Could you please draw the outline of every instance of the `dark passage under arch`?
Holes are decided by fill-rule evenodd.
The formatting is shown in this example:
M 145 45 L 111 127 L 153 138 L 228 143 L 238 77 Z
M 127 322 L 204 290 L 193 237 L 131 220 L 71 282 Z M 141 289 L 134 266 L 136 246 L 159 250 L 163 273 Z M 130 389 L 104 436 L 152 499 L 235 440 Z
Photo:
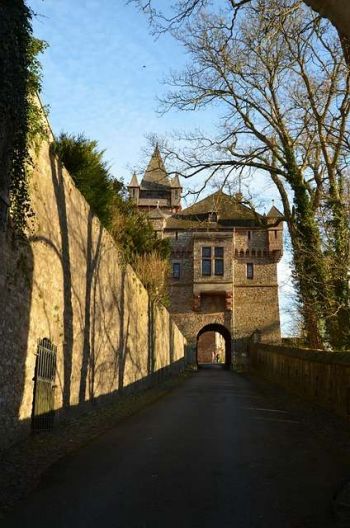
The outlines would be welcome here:
M 197 336 L 196 359 L 197 365 L 200 365 L 200 362 L 198 360 L 198 346 L 199 340 L 202 335 L 207 332 L 216 332 L 220 334 L 224 338 L 225 344 L 225 356 L 223 364 L 224 367 L 228 368 L 231 364 L 232 346 L 231 335 L 228 329 L 224 326 L 220 324 L 215 323 L 209 324 L 205 326 L 198 332 Z

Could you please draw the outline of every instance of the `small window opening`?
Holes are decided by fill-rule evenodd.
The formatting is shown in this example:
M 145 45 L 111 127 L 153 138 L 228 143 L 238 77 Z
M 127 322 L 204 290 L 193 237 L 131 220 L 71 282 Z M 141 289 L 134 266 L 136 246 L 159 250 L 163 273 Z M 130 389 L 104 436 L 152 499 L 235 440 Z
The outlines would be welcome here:
M 172 275 L 174 279 L 178 279 L 180 278 L 181 268 L 180 263 L 173 263 L 172 271 Z
M 253 279 L 254 277 L 254 267 L 253 263 L 247 263 L 246 273 L 247 277 L 247 279 Z
M 215 247 L 215 254 L 214 252 L 215 260 L 215 275 L 221 276 L 224 275 L 224 248 L 222 247 Z

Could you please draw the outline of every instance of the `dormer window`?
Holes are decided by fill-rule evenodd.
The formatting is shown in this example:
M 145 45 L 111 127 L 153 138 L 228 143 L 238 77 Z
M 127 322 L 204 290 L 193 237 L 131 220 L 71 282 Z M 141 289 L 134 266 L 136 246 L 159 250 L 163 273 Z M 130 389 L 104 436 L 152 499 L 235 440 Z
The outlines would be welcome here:
M 210 212 L 208 215 L 208 221 L 214 223 L 216 223 L 218 218 L 217 212 Z

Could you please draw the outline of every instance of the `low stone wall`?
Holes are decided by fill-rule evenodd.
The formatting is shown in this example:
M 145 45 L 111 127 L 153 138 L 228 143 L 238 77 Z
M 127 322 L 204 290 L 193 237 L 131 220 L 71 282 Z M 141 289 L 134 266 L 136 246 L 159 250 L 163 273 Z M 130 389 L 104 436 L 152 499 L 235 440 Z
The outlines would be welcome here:
M 13 240 L 10 230 L 0 234 L 0 449 L 30 431 L 33 400 L 34 377 L 38 340 L 48 338 L 57 348 L 57 370 L 54 393 L 54 402 L 57 418 L 63 417 L 73 408 L 79 409 L 93 402 L 105 401 L 111 395 L 148 386 L 168 374 L 183 368 L 185 339 L 165 308 L 161 306 L 153 306 L 145 289 L 131 267 L 123 265 L 117 248 L 109 234 L 101 225 L 76 187 L 68 173 L 51 152 L 49 141 L 43 143 L 30 179 L 31 206 L 35 214 L 29 227 L 27 239 Z
M 256 343 L 250 343 L 248 355 L 250 368 L 258 374 L 279 384 L 305 398 L 313 400 L 322 406 L 344 416 L 350 416 L 350 352 L 335 353 L 322 351 Z

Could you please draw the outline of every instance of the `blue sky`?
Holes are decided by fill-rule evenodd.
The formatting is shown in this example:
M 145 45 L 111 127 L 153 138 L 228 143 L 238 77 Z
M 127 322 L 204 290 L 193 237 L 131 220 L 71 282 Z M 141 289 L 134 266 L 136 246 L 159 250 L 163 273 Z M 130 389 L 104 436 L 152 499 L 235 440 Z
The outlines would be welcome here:
M 123 0 L 59 0 L 29 0 L 28 4 L 37 14 L 33 23 L 35 35 L 49 42 L 49 47 L 41 59 L 44 72 L 42 101 L 50 106 L 50 121 L 56 134 L 63 130 L 74 133 L 84 132 L 87 136 L 98 140 L 101 146 L 106 149 L 106 157 L 110 160 L 115 177 L 128 179 L 131 168 L 143 161 L 142 150 L 147 144 L 145 136 L 151 133 L 164 134 L 170 129 L 191 127 L 208 122 L 208 117 L 204 116 L 175 113 L 161 117 L 156 113 L 157 105 L 156 96 L 161 94 L 165 89 L 161 82 L 170 68 L 176 68 L 184 64 L 185 58 L 180 47 L 170 38 L 166 36 L 157 41 L 150 35 L 146 19 L 133 6 L 125 4 Z
M 53 131 L 57 135 L 62 131 L 76 134 L 82 132 L 89 138 L 98 140 L 100 147 L 105 150 L 114 176 L 127 182 L 134 168 L 139 170 L 148 162 L 144 152 L 148 145 L 146 138 L 149 134 L 164 136 L 174 130 L 192 130 L 200 127 L 212 131 L 215 118 L 214 110 L 200 113 L 190 113 L 171 112 L 161 117 L 157 112 L 157 98 L 167 91 L 162 81 L 171 69 L 178 69 L 186 63 L 186 57 L 180 46 L 170 36 L 164 35 L 157 41 L 151 35 L 145 17 L 132 6 L 121 0 L 26 0 L 36 14 L 33 20 L 34 35 L 48 42 L 49 47 L 41 58 L 43 69 L 43 86 L 42 97 L 44 104 L 49 105 L 49 118 Z M 288 332 L 290 327 L 290 317 L 288 313 L 293 293 L 289 279 L 288 253 L 279 266 L 279 280 L 281 287 L 282 324 L 284 332 Z M 270 208 L 273 197 L 278 202 L 278 198 L 273 187 L 265 182 L 254 183 L 256 198 L 265 202 L 266 208 Z

